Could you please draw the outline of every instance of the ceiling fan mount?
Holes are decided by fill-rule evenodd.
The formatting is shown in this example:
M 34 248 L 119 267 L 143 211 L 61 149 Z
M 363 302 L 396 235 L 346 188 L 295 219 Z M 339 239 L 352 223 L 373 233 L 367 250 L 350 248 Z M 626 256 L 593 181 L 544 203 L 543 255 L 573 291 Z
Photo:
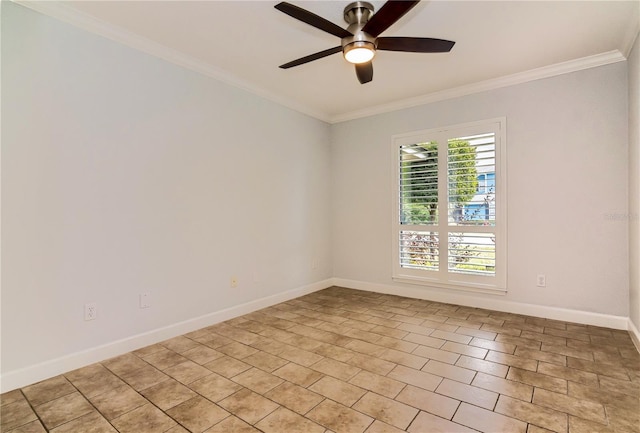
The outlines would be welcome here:
M 285 69 L 304 64 L 342 51 L 346 60 L 355 64 L 356 74 L 360 83 L 364 84 L 371 81 L 373 77 L 373 67 L 371 61 L 378 50 L 424 53 L 443 53 L 451 50 L 455 42 L 441 39 L 409 37 L 380 37 L 379 35 L 396 22 L 420 1 L 388 0 L 375 15 L 373 4 L 363 1 L 358 1 L 348 4 L 344 9 L 344 18 L 348 25 L 347 30 L 311 12 L 286 2 L 278 3 L 275 8 L 292 17 L 340 38 L 341 45 L 291 61 L 279 67 Z
M 372 4 L 368 2 L 361 1 L 357 1 L 349 4 L 344 8 L 344 20 L 350 25 L 347 31 L 352 31 L 351 28 L 354 25 L 359 25 L 359 29 L 370 19 L 374 12 L 374 8 Z

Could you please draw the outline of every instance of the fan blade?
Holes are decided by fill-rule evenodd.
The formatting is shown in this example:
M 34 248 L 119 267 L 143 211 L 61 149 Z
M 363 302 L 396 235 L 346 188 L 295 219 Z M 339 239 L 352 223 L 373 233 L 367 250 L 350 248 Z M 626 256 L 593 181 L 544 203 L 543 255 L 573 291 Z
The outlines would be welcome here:
M 398 37 L 381 37 L 377 39 L 377 50 L 425 53 L 430 53 L 449 52 L 456 42 L 446 40 L 430 38 Z
M 364 84 L 372 81 L 373 75 L 373 68 L 372 63 L 370 60 L 369 62 L 355 65 L 356 73 L 358 79 L 361 84 Z
M 365 32 L 374 37 L 376 37 L 392 25 L 417 4 L 420 0 L 412 1 L 404 1 L 388 0 L 379 11 L 375 13 L 362 29 Z
M 283 69 L 287 69 L 292 67 L 297 66 L 319 59 L 342 51 L 342 47 L 338 46 L 300 58 L 296 60 L 286 63 L 278 67 Z
M 290 16 L 314 27 L 341 38 L 353 36 L 352 33 L 325 19 L 311 12 L 286 2 L 282 2 L 274 6 L 274 7 L 280 11 Z

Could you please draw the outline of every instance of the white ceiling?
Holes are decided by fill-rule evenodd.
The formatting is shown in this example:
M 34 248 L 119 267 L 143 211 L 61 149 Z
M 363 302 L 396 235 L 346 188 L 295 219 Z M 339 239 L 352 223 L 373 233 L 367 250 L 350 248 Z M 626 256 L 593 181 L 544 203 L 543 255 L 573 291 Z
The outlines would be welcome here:
M 96 32 L 240 86 L 327 121 L 337 121 L 382 111 L 418 100 L 465 89 L 481 89 L 508 77 L 521 80 L 583 67 L 623 60 L 640 28 L 640 1 L 423 1 L 386 31 L 383 36 L 432 37 L 456 41 L 453 51 L 446 54 L 429 54 L 378 52 L 374 61 L 374 80 L 362 86 L 357 80 L 353 68 L 338 54 L 287 70 L 277 68 L 282 63 L 341 44 L 338 38 L 296 20 L 274 9 L 278 0 L 268 1 L 109 1 L 20 3 Z M 348 1 L 291 1 L 345 28 L 342 12 Z M 377 11 L 385 1 L 371 1 Z

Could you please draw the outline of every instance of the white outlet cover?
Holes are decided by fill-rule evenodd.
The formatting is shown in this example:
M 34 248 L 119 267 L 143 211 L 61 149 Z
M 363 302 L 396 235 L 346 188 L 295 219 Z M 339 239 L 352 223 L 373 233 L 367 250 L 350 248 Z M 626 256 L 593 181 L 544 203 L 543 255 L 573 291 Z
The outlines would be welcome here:
M 97 318 L 97 307 L 96 303 L 86 303 L 84 307 L 84 317 L 85 321 L 89 321 L 94 320 Z
M 151 296 L 150 292 L 144 292 L 139 295 L 140 308 L 142 309 L 145 308 L 149 308 L 151 305 Z

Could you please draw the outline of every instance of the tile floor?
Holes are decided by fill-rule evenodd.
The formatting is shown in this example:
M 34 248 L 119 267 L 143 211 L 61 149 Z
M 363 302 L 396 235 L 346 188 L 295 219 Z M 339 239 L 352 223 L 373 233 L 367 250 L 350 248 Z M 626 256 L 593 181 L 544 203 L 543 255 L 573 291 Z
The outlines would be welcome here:
M 640 357 L 627 332 L 333 287 L 37 383 L 1 396 L 1 431 L 15 433 L 84 433 L 107 432 L 134 433 L 223 432 L 308 433 L 475 432 L 640 432 Z

